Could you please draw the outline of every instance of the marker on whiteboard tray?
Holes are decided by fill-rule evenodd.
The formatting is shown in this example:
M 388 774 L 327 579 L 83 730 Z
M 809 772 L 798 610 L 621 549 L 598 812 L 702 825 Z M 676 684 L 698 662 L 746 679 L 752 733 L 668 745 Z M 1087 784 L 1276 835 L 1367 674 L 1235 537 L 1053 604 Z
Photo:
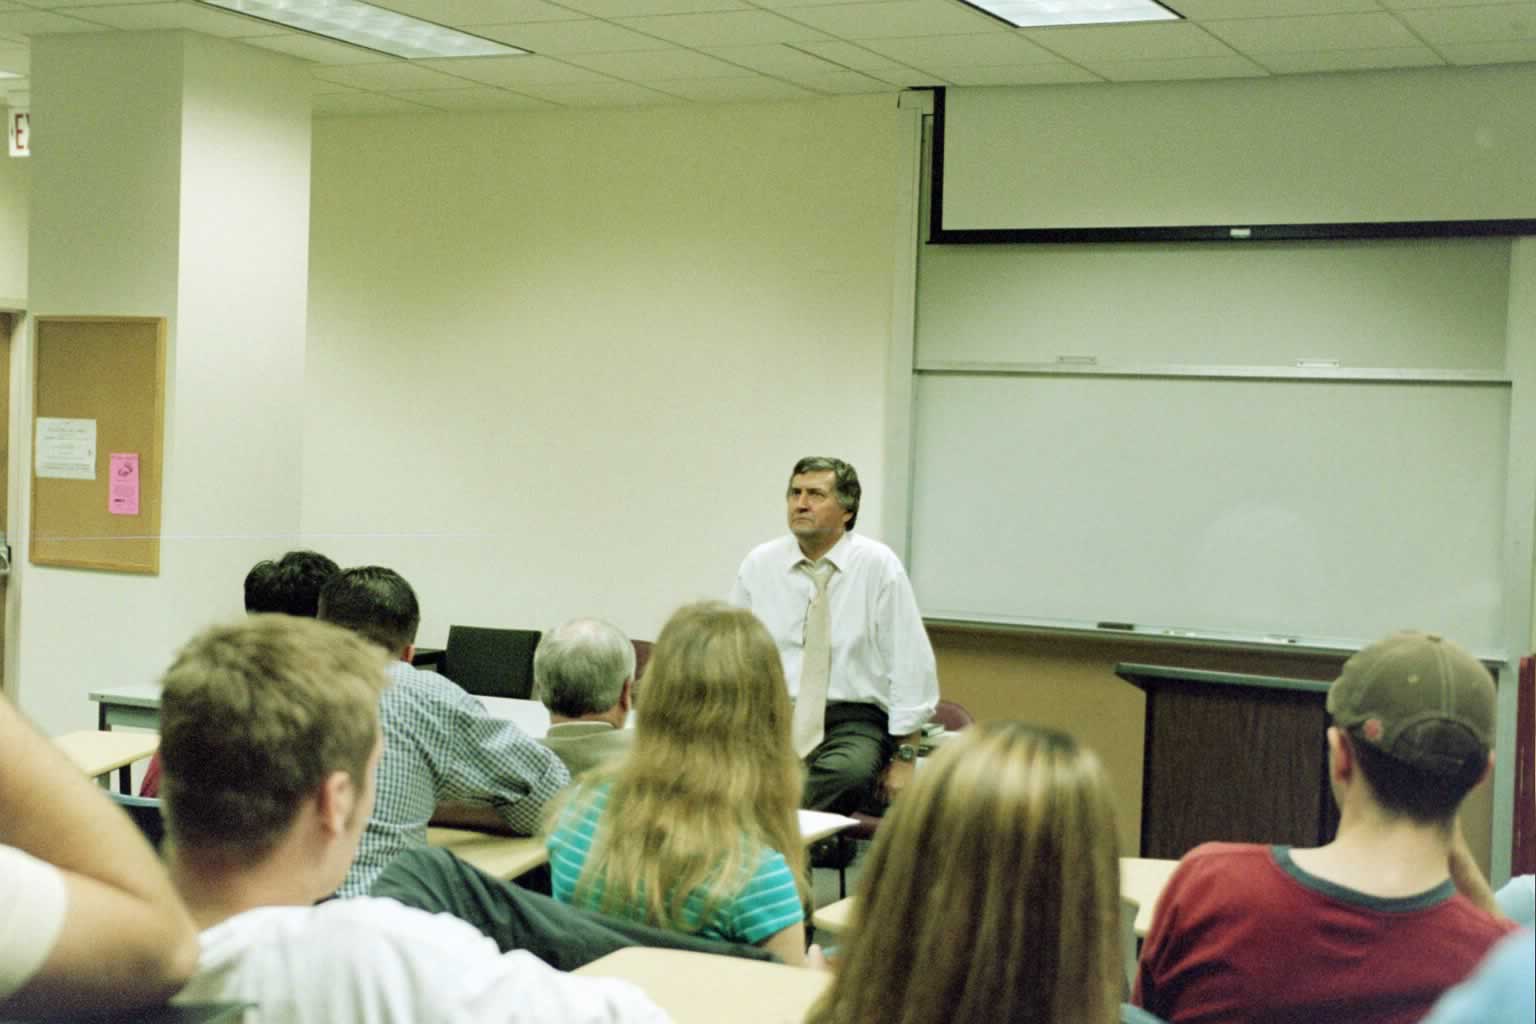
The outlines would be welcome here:
M 1096 623 L 1097 628 L 1124 631 L 1134 631 L 1136 627 L 1134 624 L 1128 622 L 1108 621 L 1100 621 Z
M 1293 644 L 1297 643 L 1297 638 L 1293 636 L 1280 635 L 1276 634 L 1268 634 L 1265 639 L 1270 642 L 1277 643 L 1282 643 Z

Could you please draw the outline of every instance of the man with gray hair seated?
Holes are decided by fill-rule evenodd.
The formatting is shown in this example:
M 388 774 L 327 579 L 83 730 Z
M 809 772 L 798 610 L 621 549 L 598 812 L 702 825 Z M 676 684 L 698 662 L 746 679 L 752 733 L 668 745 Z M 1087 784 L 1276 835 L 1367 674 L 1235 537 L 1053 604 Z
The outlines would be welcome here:
M 543 635 L 536 649 L 533 668 L 535 692 L 549 710 L 552 724 L 543 741 L 566 765 L 573 777 L 627 751 L 634 733 L 624 728 L 631 703 L 636 660 L 634 646 L 622 631 L 605 621 L 585 618 L 570 621 Z

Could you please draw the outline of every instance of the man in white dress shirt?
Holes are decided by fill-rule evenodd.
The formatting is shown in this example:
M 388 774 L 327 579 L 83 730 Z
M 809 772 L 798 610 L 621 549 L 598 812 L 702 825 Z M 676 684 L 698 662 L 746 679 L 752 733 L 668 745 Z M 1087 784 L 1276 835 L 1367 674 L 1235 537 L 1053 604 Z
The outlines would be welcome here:
M 755 547 L 741 563 L 731 597 L 732 603 L 750 610 L 766 624 L 779 649 L 791 697 L 796 700 L 795 738 L 808 770 L 803 802 L 807 807 L 845 813 L 879 809 L 881 797 L 894 798 L 910 780 L 923 727 L 935 709 L 939 697 L 934 655 L 907 575 L 898 557 L 884 544 L 853 532 L 862 490 L 854 467 L 836 458 L 807 457 L 795 464 L 786 490 L 789 534 Z

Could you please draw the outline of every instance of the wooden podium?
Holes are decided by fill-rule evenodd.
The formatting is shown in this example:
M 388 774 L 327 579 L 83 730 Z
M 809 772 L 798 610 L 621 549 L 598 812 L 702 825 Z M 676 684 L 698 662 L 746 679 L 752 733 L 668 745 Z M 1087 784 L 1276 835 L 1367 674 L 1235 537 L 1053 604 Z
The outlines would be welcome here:
M 1120 662 L 1115 673 L 1146 693 L 1141 857 L 1176 859 L 1203 841 L 1231 841 L 1313 846 L 1331 839 L 1339 819 L 1328 785 L 1325 735 L 1327 682 L 1218 672 Z

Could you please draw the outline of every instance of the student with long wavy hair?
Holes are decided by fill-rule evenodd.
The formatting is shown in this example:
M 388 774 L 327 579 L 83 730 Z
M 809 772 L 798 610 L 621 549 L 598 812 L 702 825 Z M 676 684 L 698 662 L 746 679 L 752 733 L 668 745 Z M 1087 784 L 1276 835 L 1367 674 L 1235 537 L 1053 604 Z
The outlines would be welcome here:
M 682 607 L 666 624 L 656 642 L 643 679 L 632 748 L 625 758 L 586 777 L 556 815 L 549 838 L 552 890 L 557 900 L 699 936 L 762 946 L 788 964 L 804 962 L 804 857 L 796 814 L 801 785 L 800 764 L 790 741 L 790 708 L 778 652 L 767 630 L 751 613 L 714 601 Z
M 869 856 L 835 980 L 807 1018 L 809 1024 L 992 1024 L 1005 1021 L 1050 1024 L 1111 1024 L 1119 1018 L 1124 980 L 1119 931 L 1120 898 L 1116 824 L 1108 785 L 1098 757 L 1065 734 L 1013 721 L 973 726 L 930 760 L 884 820 Z

